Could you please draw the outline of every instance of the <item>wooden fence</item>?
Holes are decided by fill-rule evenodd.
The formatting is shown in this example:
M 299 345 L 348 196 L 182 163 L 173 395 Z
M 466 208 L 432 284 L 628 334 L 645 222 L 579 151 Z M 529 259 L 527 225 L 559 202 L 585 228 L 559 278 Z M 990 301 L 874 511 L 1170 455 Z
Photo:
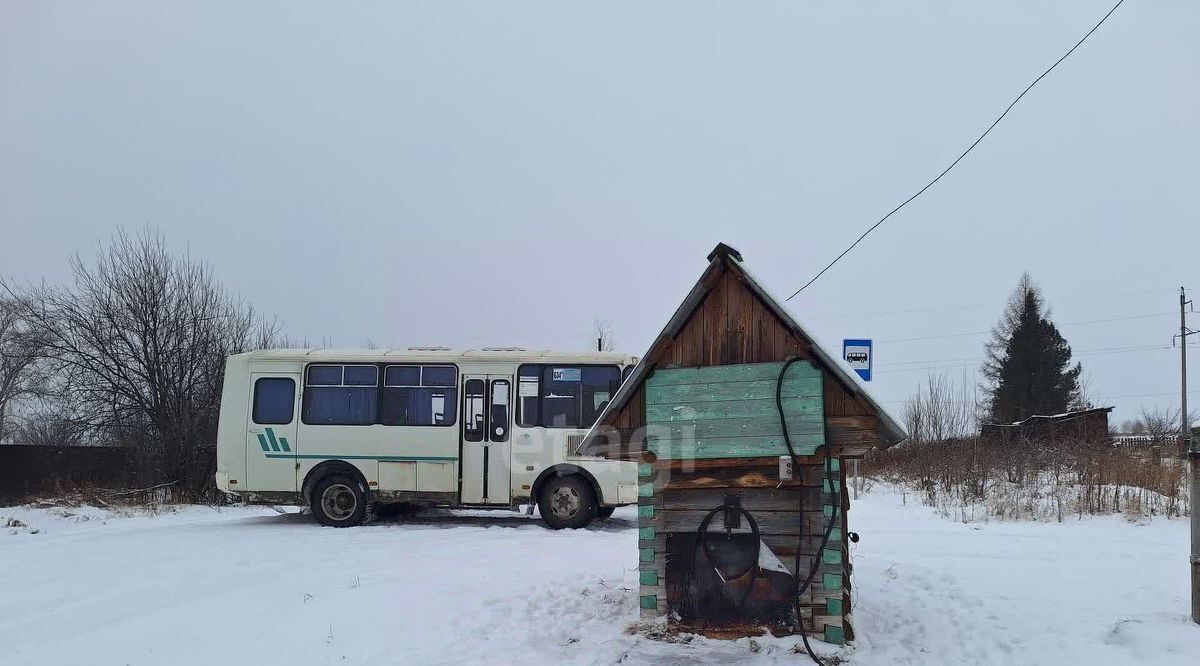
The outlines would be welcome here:
M 0 448 L 0 502 L 8 503 L 85 488 L 126 488 L 135 484 L 135 450 L 127 447 L 73 446 L 56 447 L 44 446 L 4 445 Z

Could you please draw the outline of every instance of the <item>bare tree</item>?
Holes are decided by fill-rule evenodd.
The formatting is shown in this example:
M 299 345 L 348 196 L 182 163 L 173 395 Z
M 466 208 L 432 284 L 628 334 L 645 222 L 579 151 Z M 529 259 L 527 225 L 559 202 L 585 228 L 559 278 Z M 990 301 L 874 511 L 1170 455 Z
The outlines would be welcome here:
M 172 255 L 160 233 L 147 229 L 133 237 L 120 229 L 91 265 L 76 255 L 71 262 L 74 283 L 65 289 L 42 285 L 23 289 L 20 313 L 45 341 L 47 361 L 54 374 L 53 396 L 71 409 L 70 420 L 85 427 L 97 439 L 137 447 L 152 481 L 178 481 L 187 498 L 197 499 L 209 488 L 211 479 L 199 478 L 198 447 L 214 445 L 225 358 L 259 344 L 270 343 L 278 336 L 274 324 L 266 324 L 218 282 L 207 265 L 185 256 Z
M 75 446 L 85 444 L 86 426 L 64 414 L 57 411 L 41 411 L 21 419 L 14 429 L 14 439 L 17 444 L 29 446 Z
M 596 341 L 597 351 L 614 351 L 616 348 L 616 341 L 613 328 L 609 321 L 595 317 L 593 323 L 593 339 Z
M 46 339 L 22 314 L 23 306 L 14 298 L 0 298 L 0 442 L 4 441 L 12 429 L 10 419 L 12 407 L 24 398 L 34 397 L 42 393 L 46 384 L 46 376 L 39 364 L 46 349 Z
M 1079 388 L 1075 402 L 1071 405 L 1071 409 L 1090 409 L 1096 406 L 1098 402 L 1093 393 L 1091 372 L 1089 371 L 1084 373 L 1080 376 L 1078 384 Z
M 930 373 L 923 386 L 919 386 L 917 394 L 904 405 L 904 416 L 910 437 L 913 442 L 941 442 L 969 437 L 977 430 L 978 397 L 970 382 L 966 380 L 957 384 L 946 374 Z
M 1127 435 L 1139 435 L 1146 434 L 1144 431 L 1144 426 L 1140 420 L 1141 419 L 1128 419 L 1121 421 L 1114 432 Z
M 1140 434 L 1146 434 L 1158 439 L 1163 439 L 1180 436 L 1181 432 L 1180 408 L 1166 409 L 1158 408 L 1148 409 L 1143 407 L 1135 425 L 1136 431 Z M 1189 423 L 1195 423 L 1197 419 L 1197 414 L 1189 409 Z

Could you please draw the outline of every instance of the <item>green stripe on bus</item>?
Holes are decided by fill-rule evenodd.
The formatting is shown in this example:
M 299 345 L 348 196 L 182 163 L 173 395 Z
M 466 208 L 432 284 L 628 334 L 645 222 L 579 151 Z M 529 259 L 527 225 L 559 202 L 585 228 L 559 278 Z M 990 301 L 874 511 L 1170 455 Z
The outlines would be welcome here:
M 278 438 L 283 451 L 286 452 L 290 452 L 291 450 L 288 442 L 286 437 L 281 436 Z
M 271 428 L 266 428 L 266 434 L 270 442 L 271 449 L 276 452 L 280 451 L 280 446 L 279 448 L 278 442 Z
M 267 440 L 264 434 L 258 434 L 257 438 L 260 444 L 262 451 L 266 452 L 271 451 Z
M 319 454 L 275 453 L 267 453 L 265 457 L 272 458 L 304 459 L 343 460 L 354 459 L 388 461 L 433 461 L 438 462 L 457 461 L 458 457 L 438 456 L 381 456 L 359 455 Z

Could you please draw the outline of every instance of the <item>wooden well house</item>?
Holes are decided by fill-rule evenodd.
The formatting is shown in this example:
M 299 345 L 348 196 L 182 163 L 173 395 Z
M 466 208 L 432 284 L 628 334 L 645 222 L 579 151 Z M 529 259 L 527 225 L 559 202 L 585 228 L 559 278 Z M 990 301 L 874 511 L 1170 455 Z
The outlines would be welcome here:
M 737 251 L 721 243 L 708 257 L 708 267 L 579 446 L 581 453 L 639 462 L 639 595 L 642 618 L 666 617 L 675 626 L 721 637 L 760 633 L 765 625 L 776 634 L 801 630 L 832 644 L 852 640 L 845 463 L 876 447 L 886 448 L 907 437 L 901 427 L 870 397 L 845 363 L 820 348 L 780 303 L 750 275 Z M 788 451 L 783 422 L 795 454 Z

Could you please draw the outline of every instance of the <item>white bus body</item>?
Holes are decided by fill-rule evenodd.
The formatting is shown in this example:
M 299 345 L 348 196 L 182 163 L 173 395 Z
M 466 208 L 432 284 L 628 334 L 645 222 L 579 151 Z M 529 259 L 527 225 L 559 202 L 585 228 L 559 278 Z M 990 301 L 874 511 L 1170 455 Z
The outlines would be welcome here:
M 325 525 L 346 526 L 362 523 L 372 502 L 410 502 L 441 506 L 514 509 L 521 503 L 537 504 L 552 527 L 580 527 L 620 505 L 637 503 L 636 464 L 576 455 L 574 450 L 637 359 L 614 353 L 561 353 L 503 349 L 452 351 L 442 348 L 413 348 L 405 350 L 262 350 L 231 356 L 226 365 L 218 430 L 216 483 L 221 490 L 253 503 L 297 503 L 311 506 L 317 519 Z

